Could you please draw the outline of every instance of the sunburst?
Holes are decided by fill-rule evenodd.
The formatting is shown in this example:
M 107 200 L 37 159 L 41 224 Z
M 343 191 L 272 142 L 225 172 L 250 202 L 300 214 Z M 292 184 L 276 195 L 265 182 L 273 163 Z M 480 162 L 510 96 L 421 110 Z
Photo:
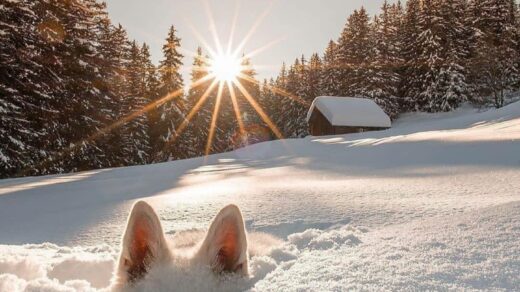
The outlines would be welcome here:
M 242 71 L 244 69 L 241 64 L 241 60 L 232 55 L 228 54 L 221 54 L 214 57 L 210 61 L 210 67 L 209 69 L 210 73 L 214 75 L 216 79 L 222 82 L 234 81 Z
M 241 81 L 253 82 L 259 85 L 259 82 L 242 72 L 249 69 L 242 65 L 244 60 L 248 59 L 266 50 L 280 41 L 281 39 L 274 40 L 259 48 L 255 49 L 241 57 L 239 55 L 262 21 L 268 14 L 272 6 L 272 1 L 264 12 L 259 16 L 245 36 L 233 50 L 233 42 L 238 16 L 238 4 L 233 17 L 229 41 L 225 52 L 222 43 L 218 35 L 211 8 L 208 1 L 203 1 L 207 15 L 210 30 L 214 43 L 214 47 L 210 46 L 207 40 L 205 40 L 193 25 L 190 26 L 195 36 L 210 54 L 208 62 L 209 64 L 209 73 L 205 78 L 212 79 L 213 83 L 196 105 L 187 116 L 185 122 L 176 131 L 176 135 L 164 146 L 166 147 L 179 138 L 186 126 L 207 100 L 207 95 L 208 97 L 218 84 L 215 106 L 213 112 L 207 141 L 205 151 L 206 156 L 210 154 L 218 122 L 218 117 L 224 95 L 223 93 L 226 88 L 229 92 L 235 114 L 240 135 L 247 134 L 245 128 L 235 89 L 240 92 L 262 120 L 279 139 L 283 139 L 282 133 L 261 106 L 242 84 Z M 295 98 L 291 95 L 283 91 L 271 88 L 284 96 L 290 98 Z
M 185 117 L 184 121 L 175 129 L 174 135 L 165 143 L 164 148 L 171 146 L 182 134 L 196 114 L 203 106 L 213 92 L 217 89 L 217 95 L 205 151 L 206 156 L 210 154 L 217 124 L 223 94 L 225 87 L 229 91 L 239 130 L 241 135 L 245 134 L 245 129 L 236 95 L 235 88 L 243 95 L 264 122 L 279 139 L 283 138 L 282 134 L 260 105 L 240 82 L 244 81 L 261 85 L 258 81 L 242 73 L 246 69 L 242 65 L 242 61 L 250 58 L 268 49 L 282 40 L 281 38 L 273 40 L 265 45 L 239 57 L 248 41 L 254 34 L 264 19 L 269 13 L 273 5 L 273 1 L 270 2 L 266 10 L 261 13 L 245 36 L 233 50 L 233 41 L 239 13 L 238 1 L 232 24 L 227 50 L 223 49 L 216 27 L 209 3 L 205 0 L 204 3 L 215 47 L 210 46 L 193 25 L 190 26 L 194 35 L 210 54 L 209 60 L 210 68 L 209 74 L 191 84 L 188 89 L 195 88 L 206 84 L 211 81 L 211 83 L 195 105 Z M 185 89 L 179 89 L 166 95 L 123 117 L 119 120 L 99 130 L 92 135 L 73 144 L 66 149 L 41 162 L 40 167 L 64 157 L 85 143 L 94 141 L 115 130 L 127 123 L 161 105 L 183 96 Z M 281 96 L 300 102 L 300 98 L 281 89 L 271 86 L 269 89 Z M 194 56 L 195 52 L 180 48 L 184 52 Z M 24 174 L 29 169 L 25 169 L 20 174 Z

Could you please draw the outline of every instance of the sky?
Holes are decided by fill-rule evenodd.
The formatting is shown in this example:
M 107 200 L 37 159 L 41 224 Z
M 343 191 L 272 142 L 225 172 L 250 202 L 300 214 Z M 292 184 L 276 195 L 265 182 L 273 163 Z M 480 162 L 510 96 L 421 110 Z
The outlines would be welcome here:
M 205 40 L 212 49 L 216 48 L 212 32 L 209 13 L 213 18 L 220 41 L 227 48 L 233 21 L 237 14 L 233 49 L 246 37 L 253 27 L 257 27 L 240 53 L 248 54 L 263 48 L 251 58 L 260 79 L 276 76 L 283 61 L 290 63 L 303 54 L 309 56 L 315 52 L 322 54 L 331 38 L 336 40 L 341 32 L 348 17 L 354 10 L 364 6 L 371 15 L 378 11 L 384 0 L 152 0 L 105 0 L 108 6 L 109 14 L 114 24 L 120 23 L 126 28 L 130 38 L 150 45 L 154 63 L 157 64 L 162 57 L 161 49 L 170 26 L 174 25 L 181 40 L 182 52 L 185 56 L 184 61 L 183 74 L 185 81 L 189 83 L 191 65 L 196 47 L 201 46 L 206 50 L 201 39 Z

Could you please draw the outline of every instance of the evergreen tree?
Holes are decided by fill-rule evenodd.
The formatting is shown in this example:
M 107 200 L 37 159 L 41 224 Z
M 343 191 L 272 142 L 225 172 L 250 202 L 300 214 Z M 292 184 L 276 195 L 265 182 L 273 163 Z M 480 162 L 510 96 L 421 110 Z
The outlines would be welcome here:
M 468 53 L 466 49 L 467 45 L 465 28 L 462 21 L 464 17 L 464 6 L 463 1 L 456 0 L 452 1 L 446 0 L 424 0 L 422 5 L 418 20 L 418 24 L 421 32 L 414 44 L 418 53 L 417 58 L 410 67 L 408 74 L 413 74 L 412 82 L 408 84 L 410 97 L 416 110 L 429 111 L 448 111 L 454 109 L 463 101 L 467 99 L 466 73 L 464 66 L 464 62 Z
M 99 49 L 103 62 L 103 70 L 100 72 L 101 76 L 100 90 L 104 93 L 107 105 L 104 118 L 105 124 L 109 125 L 115 123 L 125 116 L 121 105 L 122 98 L 127 95 L 126 70 L 123 69 L 127 66 L 130 44 L 126 32 L 122 26 L 113 27 L 109 22 L 104 22 L 99 39 L 100 44 Z M 125 166 L 125 160 L 122 154 L 122 138 L 120 129 L 115 129 L 102 138 L 100 142 L 103 146 L 106 157 L 105 162 L 107 166 L 112 167 Z
M 149 151 L 148 156 L 151 161 L 156 158 L 156 153 L 158 146 L 158 141 L 160 141 L 158 130 L 158 121 L 160 121 L 160 115 L 159 111 L 160 107 L 156 106 L 152 106 L 162 97 L 159 91 L 161 86 L 159 73 L 156 67 L 151 60 L 151 56 L 148 45 L 144 43 L 140 51 L 144 82 L 144 95 L 147 106 L 146 116 L 148 132 L 147 134 L 149 141 Z
M 307 96 L 306 100 L 308 104 L 311 104 L 313 100 L 317 97 L 321 95 L 321 84 L 320 80 L 323 75 L 323 66 L 322 61 L 319 55 L 316 53 L 311 56 L 309 62 L 306 80 L 306 88 Z
M 341 69 L 341 78 L 342 82 L 340 86 L 340 91 L 343 96 L 362 96 L 365 92 L 365 81 L 369 72 L 368 66 L 370 62 L 370 57 L 367 51 L 372 45 L 370 37 L 370 31 L 369 18 L 365 8 L 355 11 L 349 18 L 347 23 L 338 42 L 338 64 Z
M 296 59 L 294 63 L 287 72 L 285 91 L 290 95 L 294 96 L 294 99 L 284 95 L 280 106 L 283 110 L 281 118 L 281 128 L 282 132 L 286 138 L 295 138 L 300 137 L 301 132 L 301 119 L 299 116 L 301 113 L 301 105 L 303 102 L 303 97 L 299 95 L 303 91 L 301 90 L 302 84 L 301 79 L 301 75 L 304 70 L 301 64 L 300 59 Z
M 244 88 L 250 95 L 254 99 L 258 101 L 260 94 L 260 88 L 259 83 L 256 79 L 257 74 L 249 58 L 243 56 L 241 60 L 241 74 L 247 79 L 241 78 L 241 83 Z M 242 119 L 245 125 L 262 123 L 261 119 L 256 111 L 243 93 L 237 90 L 238 94 L 237 95 L 239 105 L 242 116 Z
M 189 156 L 194 157 L 204 155 L 210 127 L 215 101 L 215 88 L 211 93 L 207 93 L 213 80 L 209 80 L 197 86 L 192 86 L 189 91 L 187 101 L 187 106 L 190 112 L 198 104 L 205 94 L 207 95 L 206 100 L 198 106 L 200 106 L 190 123 L 185 135 L 182 137 L 189 143 L 192 145 Z M 202 48 L 198 47 L 196 56 L 194 57 L 193 66 L 191 74 L 191 80 L 192 84 L 199 82 L 209 74 L 209 69 L 208 58 L 202 53 Z
M 288 97 L 281 94 L 287 90 L 287 71 L 285 62 L 283 62 L 279 73 L 277 76 L 276 80 L 269 84 L 269 88 L 272 93 L 269 112 L 277 128 L 284 132 L 284 113 L 285 115 L 284 105 L 287 101 Z
M 466 61 L 470 53 L 468 49 L 469 45 L 468 30 L 464 21 L 466 13 L 466 0 L 441 0 L 439 6 L 439 17 L 442 21 L 442 51 L 443 61 L 438 80 L 441 93 L 435 96 L 437 97 L 430 101 L 430 111 L 449 111 L 455 109 L 464 101 L 468 100 L 468 95 L 469 89 L 466 81 L 468 73 L 466 67 Z
M 420 53 L 420 47 L 417 42 L 418 38 L 421 33 L 419 22 L 421 9 L 420 0 L 408 0 L 406 3 L 406 12 L 404 16 L 402 33 L 403 47 L 400 55 L 403 60 L 403 74 L 400 85 L 403 97 L 400 103 L 401 111 L 407 111 L 415 109 L 415 98 L 420 92 L 416 73 L 418 73 L 417 61 Z
M 100 4 L 93 0 L 87 0 L 80 3 L 76 2 L 46 1 L 39 2 L 36 10 L 39 18 L 46 20 L 39 25 L 38 29 L 52 49 L 46 57 L 55 61 L 48 65 L 53 73 L 59 76 L 60 81 L 63 85 L 62 90 L 52 93 L 53 99 L 50 106 L 57 114 L 48 118 L 50 131 L 41 142 L 47 144 L 41 148 L 52 154 L 48 159 L 39 165 L 40 173 L 86 170 L 105 166 L 105 153 L 93 136 L 99 136 L 99 130 L 105 127 L 105 118 L 104 113 L 108 111 L 105 96 L 99 87 L 102 82 L 103 59 L 99 51 L 99 36 L 103 21 L 106 17 L 104 4 Z
M 146 106 L 147 102 L 145 97 L 146 91 L 146 85 L 145 81 L 146 73 L 140 49 L 134 40 L 130 48 L 128 64 L 126 69 L 127 73 L 127 95 L 123 97 L 121 104 L 124 116 L 140 111 Z M 122 156 L 125 160 L 125 165 L 130 165 L 143 164 L 147 162 L 150 150 L 148 132 L 148 123 L 146 114 L 142 113 L 126 123 L 121 129 L 122 135 L 121 139 L 122 145 Z
M 322 75 L 320 81 L 321 94 L 329 96 L 336 96 L 340 95 L 340 84 L 341 80 L 340 75 L 340 69 L 338 65 L 337 45 L 332 39 L 328 45 L 325 51 L 323 58 L 323 66 Z
M 176 35 L 176 29 L 171 25 L 163 50 L 164 58 L 161 62 L 159 67 L 160 77 L 160 84 L 159 93 L 162 99 L 168 97 L 168 101 L 160 105 L 157 110 L 160 118 L 156 121 L 152 121 L 153 129 L 151 132 L 152 146 L 154 150 L 155 161 L 161 161 L 184 158 L 188 152 L 189 145 L 184 144 L 179 140 L 174 144 L 171 143 L 175 136 L 175 132 L 177 128 L 184 120 L 184 106 L 183 89 L 184 85 L 180 71 L 183 55 L 179 53 L 180 45 L 180 40 Z
M 519 53 L 518 50 L 518 19 L 517 21 L 518 10 L 517 6 L 509 0 L 472 0 L 470 7 L 470 21 L 473 25 L 473 35 L 472 39 L 474 42 L 472 56 L 470 62 L 471 78 L 471 82 L 476 93 L 486 98 L 489 97 L 497 108 L 504 105 L 504 98 L 506 91 L 514 88 L 520 78 L 518 68 Z
M 370 70 L 365 81 L 366 85 L 363 96 L 368 97 L 372 99 L 383 108 L 383 109 L 391 118 L 395 118 L 399 112 L 398 103 L 398 86 L 400 82 L 399 65 L 401 63 L 398 39 L 398 28 L 395 21 L 391 18 L 391 6 L 385 1 L 382 7 L 382 12 L 380 17 L 375 17 L 372 25 L 371 38 L 374 44 L 369 52 L 370 56 L 370 63 L 368 66 Z
M 28 168 L 37 161 L 39 157 L 31 157 L 26 153 L 37 153 L 32 144 L 41 136 L 28 118 L 30 112 L 38 113 L 38 99 L 44 99 L 46 86 L 41 88 L 40 95 L 36 91 L 35 83 L 45 85 L 45 82 L 38 82 L 38 71 L 37 66 L 32 65 L 34 59 L 39 52 L 34 52 L 28 48 L 40 47 L 34 24 L 37 22 L 37 17 L 34 13 L 34 4 L 28 1 L 18 2 L 10 2 L 2 3 L 0 14 L 0 178 L 6 177 L 17 174 L 22 170 Z M 20 84 L 26 85 L 21 88 Z

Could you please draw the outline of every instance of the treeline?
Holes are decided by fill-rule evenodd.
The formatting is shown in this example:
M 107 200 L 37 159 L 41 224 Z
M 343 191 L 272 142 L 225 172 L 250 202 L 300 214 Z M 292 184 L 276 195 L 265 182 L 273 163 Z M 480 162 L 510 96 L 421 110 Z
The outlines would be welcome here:
M 515 0 L 407 0 L 405 7 L 399 2 L 390 4 L 385 1 L 379 14 L 371 18 L 363 7 L 350 15 L 342 33 L 336 41 L 331 41 L 323 55 L 314 54 L 308 59 L 303 56 L 289 66 L 283 65 L 278 77 L 265 82 L 262 99 L 271 116 L 275 117 L 278 126 L 286 137 L 302 137 L 308 134 L 305 116 L 309 105 L 316 96 L 323 95 L 364 97 L 373 99 L 393 118 L 406 111 L 425 111 L 429 112 L 450 111 L 466 101 L 499 107 L 503 106 L 505 94 L 520 87 L 520 35 L 519 10 Z
M 222 86 L 207 77 L 210 73 L 208 56 L 199 48 L 193 60 L 190 84 L 196 84 L 187 93 L 180 71 L 183 64 L 177 32 L 171 26 L 164 43 L 162 60 L 157 66 L 152 63 L 148 46 L 129 39 L 123 27 L 110 22 L 105 5 L 95 0 L 58 1 L 54 0 L 5 0 L 0 5 L 0 177 L 50 174 L 169 161 L 227 151 L 248 144 L 278 137 L 302 137 L 308 134 L 305 118 L 310 103 L 318 95 L 360 96 L 374 99 L 392 118 L 405 111 L 415 110 L 435 112 L 452 110 L 465 101 L 503 106 L 505 93 L 519 87 L 520 45 L 519 38 L 518 7 L 513 0 L 408 0 L 405 6 L 385 3 L 380 14 L 371 18 L 364 9 L 357 10 L 349 17 L 343 32 L 337 41 L 331 41 L 323 55 L 315 54 L 308 58 L 300 57 L 290 66 L 283 65 L 278 77 L 259 83 L 250 60 L 242 58 L 243 71 L 240 85 Z M 269 129 L 268 120 L 272 121 L 281 133 Z
M 188 123 L 187 117 L 213 81 L 199 82 L 208 72 L 208 59 L 200 49 L 194 59 L 192 81 L 202 83 L 185 94 L 185 84 L 180 73 L 183 55 L 179 52 L 180 40 L 174 27 L 170 28 L 163 49 L 163 58 L 158 66 L 152 64 L 148 45 L 129 40 L 124 27 L 111 24 L 104 4 L 94 0 L 61 1 L 47 0 L 8 1 L 0 3 L 0 177 L 8 177 L 59 173 L 160 162 L 231 150 L 244 141 L 242 133 L 238 129 L 235 108 L 240 108 L 243 120 L 252 124 L 257 118 L 241 92 L 235 88 L 236 105 L 232 104 L 229 90 L 223 90 L 217 126 L 210 145 L 208 140 L 218 88 L 208 93 L 206 101 Z M 256 74 L 245 57 L 243 75 L 249 76 L 254 83 L 244 84 L 244 88 L 256 99 L 259 94 L 259 87 L 254 78 Z

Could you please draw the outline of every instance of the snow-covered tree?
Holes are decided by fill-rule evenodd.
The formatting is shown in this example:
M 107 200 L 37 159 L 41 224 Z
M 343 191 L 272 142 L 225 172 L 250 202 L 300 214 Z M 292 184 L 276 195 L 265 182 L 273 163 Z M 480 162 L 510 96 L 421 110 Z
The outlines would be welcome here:
M 160 63 L 159 69 L 160 75 L 160 86 L 159 91 L 161 98 L 169 97 L 168 101 L 160 105 L 158 109 L 159 117 L 158 121 L 152 121 L 153 127 L 151 141 L 156 162 L 161 161 L 176 159 L 185 155 L 188 145 L 182 144 L 182 141 L 176 140 L 178 142 L 174 144 L 170 143 L 174 139 L 176 130 L 184 120 L 185 108 L 183 93 L 184 84 L 180 71 L 183 55 L 179 52 L 180 46 L 180 40 L 177 36 L 177 32 L 175 28 L 171 26 L 165 43 L 163 47 L 164 58 Z
M 463 101 L 467 99 L 466 71 L 464 65 L 465 59 L 468 54 L 467 49 L 467 35 L 464 25 L 465 5 L 463 0 L 423 0 L 417 22 L 420 33 L 413 44 L 416 57 L 408 65 L 408 95 L 412 104 L 416 110 L 429 111 L 448 111 L 454 109 Z
M 518 65 L 520 58 L 518 48 L 519 35 L 518 26 L 518 6 L 511 0 L 474 0 L 470 2 L 469 18 L 473 31 L 472 39 L 473 43 L 470 62 L 471 78 L 471 83 L 475 93 L 481 96 L 486 100 L 490 100 L 496 107 L 500 107 L 504 105 L 504 98 L 506 91 L 510 90 L 516 87 L 520 78 Z
M 371 40 L 373 40 L 373 45 L 367 51 L 370 56 L 369 64 L 367 65 L 369 69 L 365 82 L 365 87 L 361 96 L 374 99 L 390 117 L 395 118 L 399 112 L 398 95 L 398 88 L 401 78 L 399 71 L 402 61 L 400 57 L 398 22 L 391 18 L 391 11 L 392 7 L 385 1 L 382 7 L 382 12 L 379 17 L 375 16 L 371 26 Z
M 146 90 L 146 73 L 140 48 L 134 40 L 130 48 L 129 55 L 129 61 L 126 67 L 127 77 L 126 79 L 128 88 L 127 95 L 123 96 L 121 102 L 122 111 L 125 116 L 141 111 L 147 104 L 147 99 L 145 98 Z M 146 113 L 142 113 L 126 123 L 121 129 L 122 156 L 125 158 L 125 165 L 130 165 L 143 164 L 147 162 L 150 149 L 148 133 L 148 122 Z
M 338 41 L 337 54 L 338 67 L 340 67 L 341 75 L 340 93 L 344 96 L 356 96 L 364 94 L 365 82 L 368 72 L 368 66 L 370 62 L 370 56 L 367 52 L 371 47 L 370 30 L 369 17 L 365 9 L 363 8 L 357 10 L 349 17 L 346 25 Z
M 42 85 L 38 80 L 38 65 L 32 61 L 39 54 L 30 48 L 39 47 L 39 38 L 36 31 L 37 16 L 34 12 L 34 4 L 28 1 L 20 2 L 7 1 L 3 3 L 0 12 L 0 178 L 15 175 L 28 168 L 39 160 L 39 156 L 33 144 L 41 135 L 29 118 L 30 112 L 34 112 L 33 118 L 37 118 L 40 111 L 38 103 L 39 99 L 45 100 L 46 86 L 41 88 L 39 92 L 35 92 L 38 86 Z M 37 157 L 33 157 L 27 153 L 34 153 Z M 42 108 L 42 112 L 46 110 Z
M 328 45 L 323 56 L 322 73 L 320 81 L 321 94 L 331 96 L 335 96 L 340 95 L 340 87 L 341 79 L 340 74 L 341 72 L 338 64 L 337 57 L 337 45 L 332 39 Z
M 216 92 L 214 88 L 211 93 L 207 93 L 213 80 L 208 80 L 197 86 L 191 86 L 187 99 L 187 110 L 192 111 L 198 103 L 200 108 L 198 109 L 190 122 L 185 135 L 182 135 L 182 139 L 185 139 L 192 146 L 188 155 L 192 157 L 204 155 L 210 127 L 215 102 Z M 201 82 L 209 73 L 209 68 L 208 59 L 203 53 L 202 48 L 199 47 L 193 61 L 191 76 L 191 83 Z M 207 95 L 203 104 L 199 103 L 205 94 Z

